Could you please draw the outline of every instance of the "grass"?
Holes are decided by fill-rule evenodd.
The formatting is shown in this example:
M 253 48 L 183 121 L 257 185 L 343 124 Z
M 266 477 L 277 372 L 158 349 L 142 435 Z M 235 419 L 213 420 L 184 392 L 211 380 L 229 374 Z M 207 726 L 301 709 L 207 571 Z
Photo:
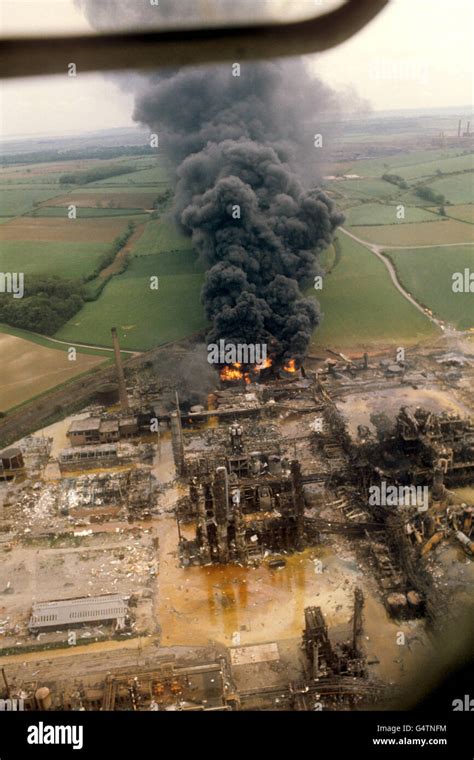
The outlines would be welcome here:
M 77 219 L 94 218 L 104 218 L 114 216 L 141 216 L 145 219 L 148 215 L 142 208 L 104 208 L 82 207 L 77 209 Z M 27 214 L 27 216 L 36 218 L 39 217 L 50 217 L 67 218 L 68 214 L 68 210 L 67 206 L 41 206 Z
M 196 256 L 191 250 L 172 253 L 153 254 L 133 258 L 126 272 L 111 279 L 97 301 L 89 303 L 59 331 L 55 337 L 66 340 L 111 345 L 110 326 L 117 326 L 122 348 L 145 350 L 167 342 L 180 339 L 203 328 L 206 324 L 200 298 L 203 276 L 202 268 L 197 264 Z M 150 289 L 150 280 L 152 276 L 159 276 L 159 291 Z
M 141 187 L 149 185 L 155 186 L 160 183 L 168 183 L 169 177 L 167 169 L 159 165 L 158 167 L 148 168 L 131 173 L 109 178 L 92 183 L 88 186 L 95 188 L 97 187 L 120 186 L 137 186 Z
M 441 248 L 434 248 L 400 251 L 391 251 L 387 254 L 394 264 L 401 282 L 404 286 L 417 300 L 430 309 L 438 316 L 461 329 L 468 329 L 474 326 L 474 293 L 454 293 L 452 289 L 452 277 L 454 272 L 463 272 L 466 267 L 473 271 L 473 255 L 471 246 L 447 247 Z
M 457 243 L 468 243 L 474 240 L 474 234 L 471 225 L 451 219 L 445 219 L 436 221 L 402 225 L 354 226 L 353 231 L 358 237 L 371 243 L 390 246 L 404 246 L 435 245 Z
M 323 289 L 316 294 L 312 292 L 319 302 L 324 316 L 322 323 L 313 335 L 313 347 L 349 348 L 354 347 L 380 347 L 390 345 L 409 345 L 436 335 L 436 331 L 431 322 L 426 318 L 399 293 L 391 282 L 384 264 L 363 246 L 341 233 L 338 237 L 341 248 L 341 260 L 330 275 L 325 279 Z
M 59 351 L 67 352 L 70 346 L 66 344 L 58 343 L 47 337 L 25 330 L 0 323 L 0 334 L 4 334 L 9 335 L 23 339 L 41 346 Z M 110 352 L 102 349 L 77 347 L 77 353 L 81 353 L 94 356 L 103 356 L 109 358 L 111 357 Z M 124 353 L 124 357 L 128 356 Z
M 438 169 L 446 174 L 457 172 L 473 168 L 473 154 L 468 155 L 462 155 L 443 159 L 435 158 L 427 161 L 427 162 L 398 167 L 397 173 L 408 180 L 424 177 L 436 175 Z
M 438 162 L 456 157 L 460 152 L 459 148 L 453 148 L 451 149 L 427 150 L 419 150 L 406 153 L 398 153 L 378 159 L 366 159 L 353 162 L 350 169 L 347 173 L 355 173 L 367 176 L 377 177 L 387 172 L 403 174 L 401 170 L 405 167 L 414 167 L 434 161 Z M 413 176 L 420 176 L 416 174 Z
M 97 267 L 102 255 L 111 248 L 109 243 L 71 243 L 20 241 L 2 241 L 0 252 L 0 271 L 7 272 L 23 272 L 26 276 L 33 275 L 56 275 L 69 279 L 78 279 L 88 275 Z
M 48 189 L 44 188 L 20 188 L 16 187 L 8 188 L 4 187 L 0 188 L 0 217 L 6 217 L 19 216 L 29 211 L 33 208 L 35 203 L 43 202 L 57 194 L 58 190 L 57 186 L 52 186 Z
M 446 214 L 451 218 L 456 219 L 467 222 L 467 223 L 474 224 L 474 204 L 461 204 L 463 205 L 446 206 Z
M 171 219 L 164 218 L 157 220 L 151 220 L 147 225 L 144 232 L 134 250 L 134 254 L 139 255 L 151 255 L 172 250 L 188 250 L 192 249 L 192 244 L 191 239 L 182 233 L 177 227 Z
M 397 205 L 392 205 L 380 203 L 366 203 L 345 210 L 346 220 L 345 226 L 362 225 L 385 225 L 392 224 L 397 225 L 415 222 L 420 222 L 429 220 L 434 221 L 436 217 L 432 212 L 421 208 L 408 206 L 404 208 L 405 219 L 397 219 Z
M 452 204 L 458 204 L 472 202 L 474 193 L 474 173 L 469 173 L 459 174 L 448 177 L 437 179 L 429 182 L 429 185 L 435 192 L 443 194 Z
M 342 180 L 332 181 L 327 184 L 330 189 L 348 197 L 360 198 L 359 197 L 372 199 L 375 198 L 384 198 L 397 197 L 400 193 L 398 186 L 381 179 L 355 179 L 353 180 Z

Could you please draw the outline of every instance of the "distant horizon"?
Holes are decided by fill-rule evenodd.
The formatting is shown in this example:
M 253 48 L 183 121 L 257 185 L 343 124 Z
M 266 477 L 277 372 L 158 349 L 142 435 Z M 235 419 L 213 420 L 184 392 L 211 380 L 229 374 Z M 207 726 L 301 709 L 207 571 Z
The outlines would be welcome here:
M 78 138 L 88 135 L 101 134 L 105 135 L 115 132 L 149 132 L 148 127 L 135 123 L 79 131 L 66 131 L 35 133 L 0 134 L 0 142 L 17 141 L 30 141 L 43 139 Z M 474 115 L 474 104 L 462 104 L 464 105 L 413 108 L 409 106 L 401 108 L 372 110 L 359 114 L 351 114 L 346 117 L 342 117 L 341 122 L 353 120 L 369 120 L 373 118 L 402 114 L 410 114 L 413 118 L 417 115 L 435 115 L 443 112 L 455 116 Z

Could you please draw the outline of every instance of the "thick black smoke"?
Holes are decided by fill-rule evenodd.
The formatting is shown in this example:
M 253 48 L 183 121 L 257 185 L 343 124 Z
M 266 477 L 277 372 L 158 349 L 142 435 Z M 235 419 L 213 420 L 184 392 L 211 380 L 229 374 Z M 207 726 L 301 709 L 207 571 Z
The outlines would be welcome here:
M 318 159 L 318 148 L 313 145 L 314 134 L 322 131 L 321 115 L 337 108 L 336 95 L 319 81 L 311 78 L 301 61 L 241 65 L 240 76 L 234 76 L 231 64 L 166 71 L 144 77 L 136 99 L 134 119 L 160 134 L 160 144 L 176 165 L 175 213 L 179 224 L 192 236 L 193 244 L 209 267 L 201 296 L 208 319 L 213 323 L 207 341 L 222 339 L 235 343 L 268 343 L 270 354 L 278 361 L 303 357 L 320 316 L 314 300 L 303 297 L 302 292 L 319 272 L 318 254 L 330 244 L 334 230 L 344 219 L 324 192 L 306 190 L 297 175 L 308 176 Z M 120 9 L 121 3 L 80 0 L 91 19 L 100 22 L 104 7 Z

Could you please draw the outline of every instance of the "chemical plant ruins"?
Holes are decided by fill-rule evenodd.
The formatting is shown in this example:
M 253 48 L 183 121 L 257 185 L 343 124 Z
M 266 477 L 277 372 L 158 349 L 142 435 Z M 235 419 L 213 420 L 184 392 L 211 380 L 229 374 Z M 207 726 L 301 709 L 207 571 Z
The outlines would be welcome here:
M 124 363 L 114 332 L 116 367 L 106 386 L 90 386 L 90 401 L 60 420 L 17 441 L 12 434 L 1 453 L 0 628 L 4 698 L 23 699 L 26 709 L 76 710 L 276 710 L 353 709 L 396 705 L 420 663 L 428 660 L 445 623 L 472 607 L 474 543 L 474 356 L 460 340 L 455 354 L 446 352 L 445 337 L 427 349 L 407 350 L 402 361 L 386 353 L 347 356 L 329 351 L 279 365 L 205 367 L 211 387 L 204 388 L 205 345 L 186 343 L 152 351 Z M 197 358 L 190 377 L 179 377 L 184 355 Z

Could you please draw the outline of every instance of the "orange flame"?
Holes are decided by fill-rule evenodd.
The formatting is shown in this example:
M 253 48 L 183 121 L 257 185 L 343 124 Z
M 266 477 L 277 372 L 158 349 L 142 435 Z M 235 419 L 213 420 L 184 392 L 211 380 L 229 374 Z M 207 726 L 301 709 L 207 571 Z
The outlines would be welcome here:
M 241 363 L 234 363 L 236 364 L 227 365 L 220 370 L 220 379 L 224 381 L 229 381 L 242 379 L 244 375 L 240 368 L 242 367 Z
M 220 371 L 220 379 L 223 381 L 243 380 L 247 385 L 252 383 L 251 375 L 260 373 L 263 370 L 272 366 L 272 360 L 268 358 L 260 364 L 253 365 L 251 371 L 244 371 L 242 368 L 242 363 L 238 362 L 224 366 Z
M 258 373 L 262 371 L 264 369 L 266 369 L 272 366 L 272 361 L 270 358 L 266 358 L 261 364 L 258 364 L 254 366 L 254 371 Z
M 291 359 L 283 366 L 284 371 L 288 372 L 289 373 L 293 373 L 297 371 L 295 359 Z

